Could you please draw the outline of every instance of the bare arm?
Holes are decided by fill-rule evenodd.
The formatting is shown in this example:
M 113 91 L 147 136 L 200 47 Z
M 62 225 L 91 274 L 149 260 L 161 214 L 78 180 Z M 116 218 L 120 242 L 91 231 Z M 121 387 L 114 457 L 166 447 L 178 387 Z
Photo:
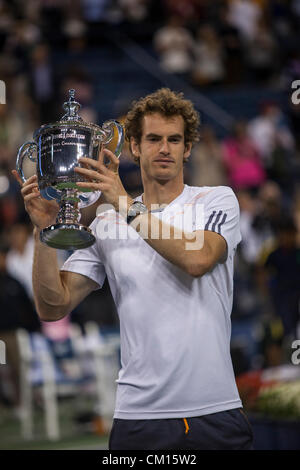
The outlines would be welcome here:
M 41 320 L 46 321 L 55 321 L 60 319 L 69 313 L 97 286 L 95 282 L 84 276 L 76 273 L 60 271 L 58 266 L 56 250 L 47 246 L 39 241 L 39 230 L 35 228 L 35 247 L 33 267 L 33 289 L 36 308 Z
M 194 277 L 200 277 L 213 268 L 215 264 L 222 260 L 226 254 L 227 246 L 225 239 L 220 235 L 214 232 L 210 231 L 199 230 L 192 233 L 186 233 L 159 220 L 149 213 L 146 213 L 139 216 L 132 222 L 131 226 L 139 231 L 140 235 L 144 238 L 147 243 L 166 259 L 179 267 L 189 274 Z M 153 227 L 157 227 L 156 236 L 153 236 Z
M 55 321 L 60 319 L 69 313 L 97 286 L 95 282 L 88 278 L 82 275 L 68 272 L 60 272 L 57 260 L 56 250 L 40 242 L 40 231 L 44 228 L 55 222 L 59 206 L 55 201 L 49 201 L 42 198 L 38 189 L 37 179 L 36 175 L 32 176 L 24 184 L 15 169 L 12 173 L 22 188 L 21 193 L 23 197 L 26 210 L 28 213 L 34 226 L 34 232 L 35 244 L 33 268 L 33 286 L 35 305 L 40 318 L 44 321 Z

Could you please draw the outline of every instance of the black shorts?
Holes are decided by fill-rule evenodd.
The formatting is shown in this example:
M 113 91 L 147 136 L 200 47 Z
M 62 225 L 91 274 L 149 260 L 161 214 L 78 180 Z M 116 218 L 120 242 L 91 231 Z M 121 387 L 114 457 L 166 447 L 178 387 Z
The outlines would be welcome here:
M 189 418 L 134 420 L 114 419 L 109 441 L 109 450 L 226 450 L 253 450 L 253 435 L 250 423 L 244 412 L 241 408 L 224 411 L 202 416 Z

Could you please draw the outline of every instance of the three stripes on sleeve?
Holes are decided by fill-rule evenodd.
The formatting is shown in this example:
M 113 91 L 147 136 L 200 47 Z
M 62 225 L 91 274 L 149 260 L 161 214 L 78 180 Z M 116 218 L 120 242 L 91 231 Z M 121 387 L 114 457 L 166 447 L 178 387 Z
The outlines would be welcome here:
M 210 215 L 206 224 L 204 230 L 208 230 L 216 232 L 220 234 L 221 234 L 221 227 L 225 222 L 227 217 L 227 213 L 223 213 L 222 209 L 219 211 L 213 211 Z

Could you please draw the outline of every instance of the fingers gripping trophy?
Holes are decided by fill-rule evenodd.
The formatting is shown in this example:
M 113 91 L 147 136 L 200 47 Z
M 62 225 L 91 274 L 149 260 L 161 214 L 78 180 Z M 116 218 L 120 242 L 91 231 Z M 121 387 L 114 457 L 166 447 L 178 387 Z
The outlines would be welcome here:
M 75 100 L 75 90 L 71 89 L 69 93 L 69 99 L 62 105 L 66 112 L 59 122 L 43 125 L 33 133 L 33 141 L 26 142 L 20 148 L 17 156 L 16 169 L 23 183 L 27 183 L 27 188 L 32 178 L 32 186 L 36 177 L 32 176 L 28 178 L 26 171 L 29 162 L 33 166 L 37 179 L 39 191 L 43 200 L 39 207 L 41 219 L 47 220 L 47 214 L 41 214 L 41 207 L 49 212 L 49 220 L 51 220 L 51 212 L 58 211 L 57 203 L 59 208 L 55 223 L 43 228 L 40 233 L 40 240 L 51 247 L 64 250 L 85 248 L 96 242 L 91 230 L 80 223 L 80 209 L 88 206 L 96 202 L 100 195 L 101 191 L 93 191 L 89 188 L 81 188 L 76 184 L 87 180 L 73 169 L 81 166 L 79 159 L 85 156 L 97 161 L 101 148 L 116 138 L 117 144 L 114 152 L 117 158 L 120 156 L 124 140 L 124 134 L 121 124 L 113 120 L 105 122 L 101 127 L 95 124 L 85 122 L 78 114 L 79 109 L 81 105 Z

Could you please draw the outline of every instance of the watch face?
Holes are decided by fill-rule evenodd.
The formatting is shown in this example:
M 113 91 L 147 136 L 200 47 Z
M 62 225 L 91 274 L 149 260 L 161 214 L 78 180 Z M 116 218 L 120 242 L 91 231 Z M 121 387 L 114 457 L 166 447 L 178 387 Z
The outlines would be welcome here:
M 142 203 L 138 201 L 135 201 L 129 209 L 128 214 L 129 215 L 135 215 L 141 213 L 148 211 L 147 210 L 146 206 Z

